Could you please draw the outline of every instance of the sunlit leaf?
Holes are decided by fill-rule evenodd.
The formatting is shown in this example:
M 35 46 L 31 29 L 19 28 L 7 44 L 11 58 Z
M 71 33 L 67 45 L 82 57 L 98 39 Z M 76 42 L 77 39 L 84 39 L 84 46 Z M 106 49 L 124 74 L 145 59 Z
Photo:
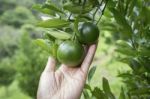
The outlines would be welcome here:
M 137 4 L 137 0 L 129 0 L 131 1 L 128 8 L 128 13 L 127 14 L 128 16 L 132 14 L 133 12 L 133 7 L 134 9 L 136 2 Z
M 122 33 L 125 33 L 122 35 L 128 36 L 126 37 L 131 37 L 132 31 L 132 30 L 131 26 L 130 26 L 125 18 L 126 17 L 122 15 L 119 11 L 114 8 L 111 8 L 110 10 L 113 14 L 115 19 L 119 25 L 122 29 Z
M 103 84 L 102 82 L 104 92 L 105 92 L 110 99 L 115 99 L 115 98 L 111 91 L 108 80 L 107 79 L 103 77 Z
M 50 19 L 48 20 L 42 21 L 37 24 L 38 26 L 46 28 L 59 28 L 68 26 L 68 25 L 71 23 L 65 20 L 57 19 Z
M 42 7 L 42 8 L 46 8 L 60 13 L 65 13 L 63 11 L 53 4 L 52 3 L 50 4 L 44 4 Z
M 118 44 L 116 45 L 120 47 L 131 48 L 131 47 L 128 43 L 128 42 L 121 40 L 117 40 L 116 44 Z
M 120 94 L 119 99 L 126 99 L 126 96 L 123 88 L 121 88 L 121 90 Z
M 71 34 L 67 33 L 63 31 L 59 31 L 61 30 L 57 31 L 59 30 L 55 31 L 50 29 L 47 29 L 46 32 L 47 33 L 54 37 L 54 38 L 63 40 L 70 39 L 71 38 Z
M 121 40 L 119 40 L 115 43 L 117 44 L 117 48 L 116 51 L 125 55 L 131 56 L 135 56 L 139 53 L 137 51 L 130 46 L 128 42 Z
M 92 91 L 91 86 L 89 84 L 85 84 L 84 88 L 89 90 Z
M 48 33 L 44 33 L 43 36 L 44 39 L 47 39 L 54 42 L 56 39 L 57 38 L 55 38 Z
M 32 8 L 44 14 L 48 14 L 54 16 L 55 16 L 55 12 L 51 10 L 46 8 L 42 8 L 42 5 L 38 4 L 36 4 L 32 6 Z
M 51 44 L 42 39 L 37 39 L 35 40 L 34 41 L 35 45 L 36 44 L 44 50 L 48 52 L 50 52 L 50 48 L 53 46 Z
M 108 80 L 107 79 L 103 77 L 103 89 L 106 93 L 110 93 L 111 91 Z
M 102 90 L 99 89 L 101 88 L 95 87 L 93 91 L 92 92 L 92 97 L 98 99 L 108 99 L 108 98 Z
M 87 89 L 86 91 L 84 88 L 83 93 L 85 99 L 90 99 L 90 94 L 89 96 Z
M 90 70 L 88 76 L 88 81 L 90 82 L 96 70 L 96 66 L 93 66 Z
M 129 72 L 124 72 L 126 73 L 121 73 L 116 76 L 119 77 L 123 77 L 124 78 L 129 77 L 127 78 L 132 78 L 133 75 Z
M 87 13 L 92 10 L 91 6 L 85 6 L 83 10 L 83 7 L 80 5 L 75 5 L 71 3 L 66 3 L 63 7 L 64 9 L 72 13 L 77 14 L 83 13 Z

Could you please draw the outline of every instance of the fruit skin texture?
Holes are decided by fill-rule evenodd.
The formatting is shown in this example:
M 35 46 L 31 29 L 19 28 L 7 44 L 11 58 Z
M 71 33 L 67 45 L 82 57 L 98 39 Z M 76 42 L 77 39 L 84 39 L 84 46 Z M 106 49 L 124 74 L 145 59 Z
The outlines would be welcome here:
M 77 37 L 80 42 L 84 44 L 92 44 L 96 42 L 98 40 L 99 36 L 99 31 L 98 27 L 94 24 L 89 22 L 86 22 L 82 24 L 81 28 L 79 28 L 79 33 L 77 33 Z
M 75 67 L 79 65 L 83 60 L 85 55 L 84 49 L 82 45 L 76 42 L 70 41 L 66 41 L 61 44 L 60 45 L 58 48 L 57 53 L 57 58 L 59 61 L 60 62 L 66 65 L 71 67 Z

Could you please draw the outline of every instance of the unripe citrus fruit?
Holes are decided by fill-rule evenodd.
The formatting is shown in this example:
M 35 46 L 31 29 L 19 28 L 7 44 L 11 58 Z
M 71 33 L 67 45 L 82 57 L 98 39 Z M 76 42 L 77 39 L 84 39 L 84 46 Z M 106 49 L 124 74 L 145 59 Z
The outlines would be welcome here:
M 66 41 L 61 44 L 60 45 L 58 48 L 57 53 L 57 59 L 62 63 L 68 66 L 75 67 L 80 64 L 83 60 L 84 58 L 84 53 L 85 55 L 84 50 L 84 49 L 82 45 L 80 43 L 71 41 Z
M 79 33 L 77 33 L 77 37 L 80 42 L 84 44 L 92 44 L 96 42 L 98 40 L 99 36 L 99 31 L 98 27 L 94 24 L 89 22 L 85 22 L 85 24 L 84 22 L 79 30 Z

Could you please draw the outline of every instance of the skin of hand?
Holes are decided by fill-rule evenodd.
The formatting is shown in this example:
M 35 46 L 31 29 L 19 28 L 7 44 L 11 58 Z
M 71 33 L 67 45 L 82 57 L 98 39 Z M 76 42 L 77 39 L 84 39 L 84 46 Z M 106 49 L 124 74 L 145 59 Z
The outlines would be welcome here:
M 90 45 L 87 51 L 87 53 L 84 60 L 83 61 L 80 67 L 72 68 L 67 66 L 63 64 L 58 68 L 60 69 L 55 70 L 56 62 L 56 60 L 50 57 L 49 58 L 46 66 L 42 74 L 40 79 L 39 84 L 37 95 L 37 99 L 80 99 L 86 80 L 89 68 L 92 62 L 93 58 L 94 57 L 97 46 L 97 44 L 92 44 L 94 45 Z

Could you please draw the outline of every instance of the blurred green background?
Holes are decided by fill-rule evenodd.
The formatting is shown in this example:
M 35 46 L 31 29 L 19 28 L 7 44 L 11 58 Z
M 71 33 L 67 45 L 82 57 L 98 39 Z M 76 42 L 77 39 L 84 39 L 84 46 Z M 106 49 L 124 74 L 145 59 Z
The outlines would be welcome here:
M 0 99 L 35 99 L 39 77 L 42 71 L 45 66 L 48 56 L 46 52 L 44 52 L 37 46 L 31 41 L 35 39 L 42 37 L 42 33 L 40 28 L 35 27 L 34 24 L 39 20 L 40 14 L 32 10 L 32 5 L 36 3 L 40 3 L 45 1 L 43 0 L 0 0 Z M 92 66 L 97 66 L 96 72 L 91 82 L 92 87 L 93 86 L 101 86 L 101 82 L 102 77 L 106 77 L 109 81 L 112 91 L 115 95 L 119 95 L 120 89 L 123 84 L 121 81 L 121 78 L 116 77 L 118 73 L 118 72 L 122 72 L 130 69 L 127 65 L 117 61 L 115 58 L 118 55 L 115 51 L 116 46 L 111 33 L 110 32 L 101 30 L 101 34 L 99 42 L 99 45 Z M 109 13 L 105 14 L 109 15 Z M 101 23 L 100 26 L 102 25 Z

